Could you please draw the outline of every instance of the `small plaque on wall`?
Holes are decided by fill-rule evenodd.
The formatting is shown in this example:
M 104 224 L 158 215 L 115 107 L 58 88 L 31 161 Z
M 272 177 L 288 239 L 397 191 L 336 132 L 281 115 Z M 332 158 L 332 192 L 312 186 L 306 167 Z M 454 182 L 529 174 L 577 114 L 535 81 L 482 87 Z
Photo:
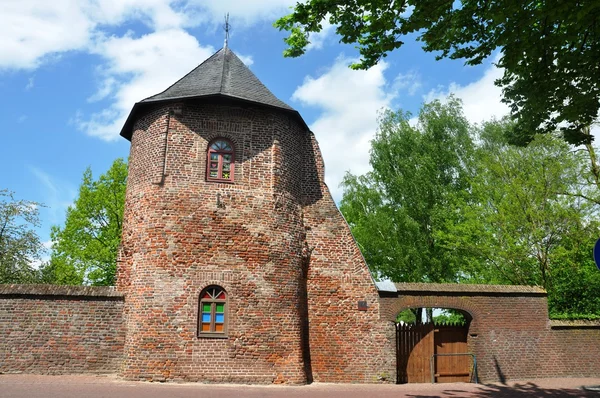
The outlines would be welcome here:
M 361 311 L 367 311 L 368 307 L 367 305 L 367 301 L 358 301 L 358 310 Z

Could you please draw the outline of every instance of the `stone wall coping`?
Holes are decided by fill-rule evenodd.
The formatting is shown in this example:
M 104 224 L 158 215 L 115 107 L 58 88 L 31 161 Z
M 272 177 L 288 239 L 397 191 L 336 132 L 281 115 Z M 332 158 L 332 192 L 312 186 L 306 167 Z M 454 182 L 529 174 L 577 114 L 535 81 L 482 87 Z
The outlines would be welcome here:
M 124 295 L 116 290 L 115 286 L 79 286 L 59 285 L 37 284 L 7 284 L 5 285 L 0 285 L 0 296 L 62 296 L 85 297 L 101 297 L 124 298 Z
M 551 328 L 600 328 L 600 320 L 550 320 L 550 324 Z
M 444 293 L 488 294 L 529 294 L 544 295 L 547 293 L 543 288 L 535 286 L 507 285 L 494 285 L 472 284 L 433 283 L 394 283 L 398 293 L 405 292 L 414 292 L 433 293 L 437 294 Z

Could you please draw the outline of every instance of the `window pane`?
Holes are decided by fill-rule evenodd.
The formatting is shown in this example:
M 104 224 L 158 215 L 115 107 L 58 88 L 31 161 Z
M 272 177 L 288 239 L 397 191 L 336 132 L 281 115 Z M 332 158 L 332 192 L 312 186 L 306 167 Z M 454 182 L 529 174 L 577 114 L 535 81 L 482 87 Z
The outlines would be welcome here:
M 201 331 L 206 332 L 210 332 L 210 323 L 202 323 L 201 330 Z
M 222 324 L 215 324 L 215 331 L 218 332 L 223 332 L 224 330 L 224 325 Z
M 224 154 L 223 157 L 224 162 L 231 162 L 231 157 L 233 157 L 229 154 Z
M 211 298 L 211 297 L 208 292 L 205 292 L 202 297 L 203 298 Z
M 218 160 L 218 154 L 214 153 L 211 153 L 210 155 L 210 159 L 213 160 Z
M 223 171 L 230 171 L 230 164 L 228 163 L 224 163 L 223 166 Z
M 206 312 L 210 313 L 211 309 L 211 304 L 209 303 L 203 303 L 202 306 L 202 312 Z
M 203 313 L 202 316 L 202 322 L 206 322 L 210 323 L 211 319 L 211 314 L 209 313 Z
M 209 175 L 210 175 L 211 178 L 217 178 L 218 176 L 217 171 L 213 171 L 211 170 Z
M 216 306 L 216 312 L 219 313 L 223 313 L 224 311 L 224 303 L 217 303 Z
M 216 162 L 211 162 L 210 167 L 211 169 L 215 169 L 215 171 L 218 167 L 218 163 Z
M 230 145 L 224 142 L 223 149 L 227 151 L 232 151 L 232 149 Z
M 224 171 L 223 174 L 223 178 L 226 179 L 230 179 L 230 172 L 228 171 Z
M 216 314 L 215 317 L 215 323 L 224 323 L 224 314 L 220 313 L 222 314 Z
M 216 298 L 219 299 L 225 299 L 225 294 L 222 290 Z

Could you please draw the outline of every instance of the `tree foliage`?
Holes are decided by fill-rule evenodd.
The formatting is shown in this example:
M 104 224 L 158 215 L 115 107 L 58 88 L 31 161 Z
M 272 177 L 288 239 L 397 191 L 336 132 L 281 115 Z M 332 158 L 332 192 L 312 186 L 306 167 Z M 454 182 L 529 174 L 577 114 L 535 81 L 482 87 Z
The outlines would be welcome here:
M 369 265 L 377 277 L 385 277 L 397 282 L 448 282 L 536 285 L 548 290 L 550 311 L 553 316 L 564 314 L 589 317 L 600 313 L 600 276 L 591 255 L 594 242 L 600 235 L 597 188 L 593 180 L 585 177 L 590 174 L 586 150 L 576 150 L 554 134 L 537 135 L 527 147 L 512 146 L 506 139 L 506 131 L 512 129 L 512 122 L 505 120 L 486 123 L 481 129 L 470 125 L 463 118 L 459 100 L 451 99 L 447 105 L 436 102 L 423 106 L 417 126 L 411 125 L 408 114 L 387 112 L 381 117 L 379 130 L 372 143 L 371 158 L 372 171 L 362 176 L 347 175 L 343 182 L 344 194 L 340 208 L 347 219 Z
M 44 248 L 34 228 L 39 227 L 39 203 L 23 200 L 15 200 L 13 192 L 6 190 L 0 190 L 0 283 L 33 283 L 37 281 L 37 271 L 33 266 L 33 262 L 40 259 Z
M 454 220 L 449 220 L 445 233 L 437 235 L 447 248 L 462 252 L 464 257 L 473 257 L 481 268 L 470 271 L 470 275 L 487 282 L 529 285 L 538 285 L 548 289 L 551 285 L 551 270 L 558 254 L 565 250 L 566 239 L 582 239 L 597 230 L 591 219 L 593 206 L 576 195 L 578 187 L 578 175 L 582 158 L 571 152 L 569 145 L 551 136 L 538 136 L 526 147 L 511 146 L 503 140 L 503 131 L 508 127 L 506 123 L 488 123 L 480 136 L 476 167 L 471 183 L 471 194 L 469 202 L 461 204 L 461 211 Z
M 78 196 L 74 204 L 68 208 L 64 227 L 52 226 L 51 235 L 53 244 L 50 262 L 44 271 L 55 284 L 74 284 L 113 285 L 115 281 L 116 263 L 121 234 L 127 174 L 127 164 L 121 159 L 117 159 L 106 173 L 94 180 L 91 169 L 87 169 L 84 173 Z
M 309 42 L 309 34 L 322 31 L 324 20 L 335 26 L 342 43 L 356 43 L 362 58 L 352 67 L 362 69 L 372 67 L 390 52 L 401 47 L 408 35 L 416 34 L 425 50 L 438 52 L 438 58 L 464 59 L 467 65 L 477 65 L 499 50 L 500 55 L 496 65 L 504 70 L 504 76 L 495 83 L 503 88 L 504 101 L 510 106 L 514 117 L 518 120 L 513 136 L 524 142 L 530 141 L 536 132 L 553 132 L 560 126 L 567 141 L 574 144 L 588 143 L 594 138 L 585 130 L 597 119 L 600 102 L 600 2 L 593 0 L 582 0 L 567 2 L 533 1 L 494 1 L 462 0 L 458 2 L 448 0 L 404 1 L 373 0 L 367 1 L 307 0 L 296 4 L 292 13 L 274 22 L 277 28 L 288 31 L 286 56 L 298 56 L 303 54 Z
M 377 275 L 397 281 L 416 282 L 433 282 L 456 281 L 458 260 L 452 252 L 439 245 L 436 239 L 438 229 L 443 228 L 447 217 L 452 213 L 456 197 L 466 193 L 468 178 L 467 174 L 472 155 L 472 142 L 469 133 L 469 125 L 462 113 L 460 102 L 453 98 L 445 105 L 437 101 L 424 106 L 419 115 L 416 127 L 411 125 L 409 113 L 385 111 L 380 120 L 379 129 L 373 142 L 370 161 L 373 171 L 363 176 L 346 175 L 342 183 L 345 191 L 340 208 L 350 225 L 368 263 Z

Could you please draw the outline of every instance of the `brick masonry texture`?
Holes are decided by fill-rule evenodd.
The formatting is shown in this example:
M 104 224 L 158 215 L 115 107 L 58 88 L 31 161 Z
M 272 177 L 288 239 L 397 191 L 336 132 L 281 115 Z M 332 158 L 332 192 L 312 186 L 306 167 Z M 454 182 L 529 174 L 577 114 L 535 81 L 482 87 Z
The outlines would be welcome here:
M 183 104 L 161 105 L 140 117 L 135 125 L 132 140 L 122 248 L 118 268 L 118 289 L 127 295 L 126 312 L 127 335 L 121 376 L 131 379 L 164 380 L 196 380 L 212 382 L 303 383 L 312 380 L 374 382 L 393 373 L 393 364 L 381 350 L 389 341 L 389 326 L 379 322 L 378 295 L 367 268 L 345 222 L 336 207 L 323 181 L 323 162 L 314 136 L 281 112 L 189 101 Z M 214 284 L 222 286 L 228 294 L 228 334 L 224 339 L 197 337 L 198 302 L 201 289 Z M 228 138 L 235 146 L 235 174 L 233 184 L 206 182 L 206 153 L 209 142 L 218 137 Z M 357 311 L 358 300 L 368 301 L 368 311 Z
M 72 374 L 77 373 L 114 373 L 119 368 L 122 358 L 125 334 L 122 312 L 124 303 L 123 296 L 112 288 L 98 287 L 76 287 L 37 285 L 2 285 L 0 289 L 0 373 Z
M 479 379 L 485 382 L 533 378 L 568 377 L 598 377 L 600 371 L 600 322 L 562 322 L 550 321 L 548 317 L 546 293 L 542 289 L 531 287 L 468 285 L 444 285 L 430 286 L 423 284 L 398 284 L 398 294 L 387 293 L 380 298 L 382 317 L 392 323 L 399 312 L 407 308 L 431 307 L 459 309 L 472 318 L 469 327 L 468 347 L 477 357 Z

